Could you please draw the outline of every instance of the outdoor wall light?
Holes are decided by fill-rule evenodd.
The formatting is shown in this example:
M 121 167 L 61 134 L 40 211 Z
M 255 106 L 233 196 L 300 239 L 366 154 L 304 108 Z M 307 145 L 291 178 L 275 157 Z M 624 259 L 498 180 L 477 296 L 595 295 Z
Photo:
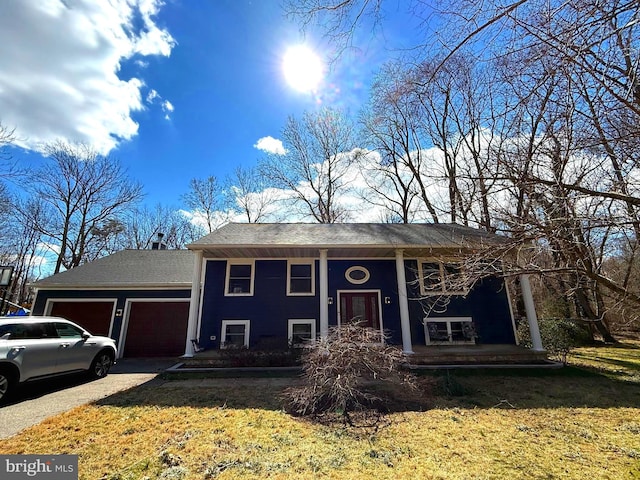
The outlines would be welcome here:
M 333 305 L 333 297 L 328 297 L 328 303 L 329 305 Z
M 11 285 L 11 279 L 14 268 L 13 266 L 4 266 L 0 267 L 0 287 L 7 287 Z
M 389 297 L 384 297 L 384 303 L 388 305 L 389 304 L 391 304 L 391 298 Z

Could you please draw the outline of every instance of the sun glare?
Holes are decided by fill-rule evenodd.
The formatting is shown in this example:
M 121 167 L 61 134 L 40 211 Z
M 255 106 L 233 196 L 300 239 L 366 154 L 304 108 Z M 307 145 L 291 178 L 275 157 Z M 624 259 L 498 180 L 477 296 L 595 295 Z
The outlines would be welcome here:
M 283 59 L 283 71 L 286 80 L 291 87 L 301 92 L 311 92 L 317 89 L 324 75 L 324 67 L 323 63 L 317 54 L 307 47 L 303 45 L 297 45 L 289 48 L 286 52 Z

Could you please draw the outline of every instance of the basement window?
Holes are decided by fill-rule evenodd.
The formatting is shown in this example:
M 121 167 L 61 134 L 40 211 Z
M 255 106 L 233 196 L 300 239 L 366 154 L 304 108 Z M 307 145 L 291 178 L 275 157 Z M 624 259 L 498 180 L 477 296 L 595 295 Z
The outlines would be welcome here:
M 304 347 L 316 339 L 316 323 L 315 319 L 289 319 L 288 324 L 288 337 L 289 345 L 293 347 Z
M 425 333 L 425 341 L 426 345 L 443 344 L 475 344 L 476 333 L 474 325 L 471 317 L 448 317 L 430 318 L 428 317 L 424 319 Z
M 250 320 L 222 320 L 221 343 L 221 348 L 249 348 L 249 338 Z

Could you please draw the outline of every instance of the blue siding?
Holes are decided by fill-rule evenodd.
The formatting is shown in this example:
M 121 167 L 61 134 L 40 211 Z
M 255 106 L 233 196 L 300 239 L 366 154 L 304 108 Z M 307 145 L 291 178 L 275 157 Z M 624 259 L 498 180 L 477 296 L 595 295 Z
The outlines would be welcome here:
M 400 318 L 395 260 L 328 260 L 329 278 L 329 296 L 334 297 L 334 304 L 329 309 L 329 325 L 337 325 L 338 300 L 337 290 L 379 290 L 382 314 L 383 327 L 390 336 L 389 343 L 401 344 Z M 366 283 L 359 285 L 354 285 L 347 280 L 345 274 L 348 269 L 354 266 L 360 266 L 366 268 L 370 274 L 370 278 Z M 390 298 L 390 304 L 384 304 L 385 296 Z
M 477 335 L 476 342 L 486 344 L 515 344 L 515 336 L 512 323 L 508 297 L 503 278 L 485 278 L 480 282 L 465 296 L 452 296 L 444 311 L 440 308 L 436 308 L 430 313 L 430 317 L 445 317 L 468 316 L 473 318 Z M 413 344 L 425 344 L 424 328 L 422 322 L 428 309 L 426 305 L 428 300 L 420 299 L 419 288 L 417 281 L 409 281 L 416 278 L 417 262 L 413 260 L 405 263 L 407 280 L 410 284 L 408 288 L 410 300 L 409 304 Z
M 224 296 L 226 261 L 208 261 L 206 269 L 202 313 L 200 344 L 208 348 L 219 348 L 222 320 L 250 320 L 250 346 L 256 346 L 262 339 L 277 337 L 286 342 L 289 318 L 308 318 L 316 320 L 316 332 L 319 332 L 319 274 L 318 261 L 315 262 L 315 296 L 286 296 L 287 260 L 256 260 L 255 266 L 254 296 Z M 333 298 L 334 302 L 329 307 L 329 325 L 337 325 L 338 297 L 338 290 L 380 290 L 383 325 L 391 333 L 391 343 L 401 343 L 398 298 L 394 260 L 366 260 L 362 261 L 342 260 L 328 260 L 329 289 L 328 296 Z M 346 269 L 356 265 L 368 268 L 371 277 L 364 285 L 354 285 L 349 283 L 345 276 Z M 384 304 L 384 297 L 390 297 L 392 303 Z M 211 336 L 216 336 L 216 341 L 210 340 Z
M 315 296 L 286 296 L 287 260 L 255 260 L 255 271 L 254 296 L 224 296 L 226 260 L 209 260 L 206 265 L 204 293 L 203 297 L 200 344 L 207 348 L 219 348 L 222 320 L 250 320 L 250 347 L 256 347 L 266 339 L 279 339 L 283 345 L 287 339 L 288 318 L 308 318 L 316 320 L 316 332 L 319 332 L 319 263 L 315 261 Z M 333 304 L 329 305 L 329 326 L 338 324 L 338 291 L 379 290 L 383 325 L 390 337 L 390 343 L 402 344 L 395 260 L 389 259 L 371 260 L 328 260 L 328 296 L 333 298 Z M 480 283 L 465 297 L 453 297 L 444 312 L 430 314 L 434 316 L 473 316 L 478 336 L 478 343 L 515 343 L 507 296 L 502 279 L 486 279 Z M 417 264 L 416 260 L 406 260 L 405 273 L 409 283 L 408 287 L 410 318 L 413 345 L 424 345 L 425 339 L 422 321 L 425 315 L 417 283 L 410 281 L 416 278 Z M 361 266 L 369 271 L 370 277 L 366 283 L 359 285 L 352 284 L 345 278 L 345 272 L 352 266 Z M 389 297 L 389 304 L 385 303 L 385 297 Z
M 312 296 L 286 296 L 287 260 L 256 260 L 255 265 L 254 296 L 224 296 L 226 268 L 226 261 L 207 261 L 202 314 L 200 344 L 207 348 L 219 348 L 222 320 L 250 320 L 250 346 L 254 346 L 262 341 L 276 337 L 286 343 L 288 328 L 288 319 L 295 318 L 316 319 L 316 331 L 319 331 L 318 269 L 316 264 L 316 294 Z M 210 340 L 210 336 L 216 336 L 216 341 Z

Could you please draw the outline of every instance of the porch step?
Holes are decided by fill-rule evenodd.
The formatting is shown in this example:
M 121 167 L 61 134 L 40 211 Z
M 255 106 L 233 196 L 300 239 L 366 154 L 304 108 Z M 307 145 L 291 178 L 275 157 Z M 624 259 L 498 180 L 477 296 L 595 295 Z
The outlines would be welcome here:
M 196 353 L 193 357 L 182 359 L 184 368 L 244 368 L 259 367 L 268 368 L 295 367 L 300 365 L 299 358 L 299 353 L 294 350 L 250 350 L 240 349 L 238 350 L 208 350 Z
M 467 345 L 463 346 L 414 346 L 414 354 L 409 356 L 410 365 L 456 365 L 467 364 L 472 365 L 477 364 L 481 365 L 512 364 L 543 364 L 549 362 L 545 351 L 535 351 L 515 345 Z

